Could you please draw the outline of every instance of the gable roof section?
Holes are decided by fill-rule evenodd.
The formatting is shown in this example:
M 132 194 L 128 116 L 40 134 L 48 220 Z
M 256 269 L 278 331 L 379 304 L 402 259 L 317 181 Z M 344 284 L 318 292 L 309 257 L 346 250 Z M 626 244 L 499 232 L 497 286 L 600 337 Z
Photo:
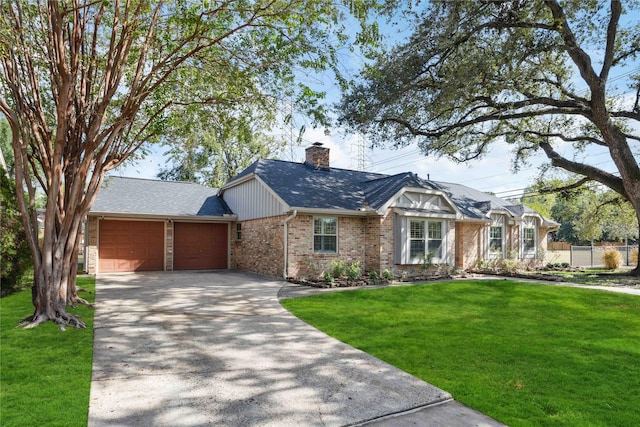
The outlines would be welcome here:
M 404 188 L 409 187 L 437 190 L 431 183 L 417 176 L 416 174 L 408 172 L 369 181 L 363 184 L 367 201 L 371 208 L 378 209 L 388 202 L 394 195 Z
M 289 207 L 296 208 L 348 210 L 355 211 L 363 208 L 366 200 L 362 183 L 383 177 L 385 175 L 336 168 L 322 169 L 317 169 L 306 163 L 298 163 L 283 161 L 262 159 L 257 161 L 222 187 L 221 192 L 253 174 L 257 176 L 283 200 Z
M 231 215 L 232 213 L 224 201 L 217 194 L 217 190 L 194 183 L 166 181 L 110 176 L 105 178 L 102 186 L 91 209 L 91 215 L 107 214 L 147 216 L 184 217 L 218 217 Z

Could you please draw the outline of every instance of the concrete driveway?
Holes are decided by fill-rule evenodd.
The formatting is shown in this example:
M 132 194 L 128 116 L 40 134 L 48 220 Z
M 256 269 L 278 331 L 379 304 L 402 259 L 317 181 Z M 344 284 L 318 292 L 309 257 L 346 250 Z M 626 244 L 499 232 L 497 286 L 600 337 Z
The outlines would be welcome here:
M 288 313 L 278 302 L 278 292 L 286 283 L 249 274 L 222 272 L 155 273 L 100 275 L 97 280 L 93 372 L 88 426 L 255 426 L 316 425 L 321 426 L 356 425 L 371 421 L 376 425 L 499 425 L 490 419 L 451 400 L 449 394 L 377 359 L 327 336 Z

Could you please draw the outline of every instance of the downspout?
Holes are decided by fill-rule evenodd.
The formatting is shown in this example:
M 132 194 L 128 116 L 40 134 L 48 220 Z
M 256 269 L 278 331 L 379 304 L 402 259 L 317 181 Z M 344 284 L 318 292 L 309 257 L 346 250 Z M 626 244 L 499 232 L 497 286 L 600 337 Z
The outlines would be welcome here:
M 283 278 L 286 280 L 288 276 L 288 222 L 294 219 L 297 215 L 297 210 L 294 209 L 292 214 L 284 220 L 284 259 L 283 274 Z

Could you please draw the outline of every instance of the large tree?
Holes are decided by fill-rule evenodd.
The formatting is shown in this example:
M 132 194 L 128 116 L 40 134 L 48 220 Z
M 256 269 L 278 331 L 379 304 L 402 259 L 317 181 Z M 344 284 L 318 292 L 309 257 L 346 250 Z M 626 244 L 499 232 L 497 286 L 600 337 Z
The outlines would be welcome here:
M 416 141 L 424 153 L 442 155 L 461 162 L 482 157 L 492 142 L 504 140 L 512 144 L 516 165 L 531 156 L 541 154 L 547 157 L 552 165 L 585 177 L 583 182 L 596 181 L 608 187 L 629 201 L 640 219 L 640 169 L 637 158 L 640 139 L 640 73 L 636 66 L 640 50 L 640 7 L 637 1 L 527 0 L 499 1 L 432 1 L 402 10 L 403 18 L 412 25 L 413 34 L 406 42 L 378 55 L 362 72 L 362 79 L 345 94 L 340 106 L 343 121 L 373 138 L 374 143 L 404 145 Z M 606 150 L 618 173 L 609 172 L 579 155 L 593 147 Z M 640 275 L 640 266 L 633 273 Z
M 630 203 L 622 198 L 619 194 L 595 182 L 590 182 L 580 185 L 575 185 L 582 180 L 568 174 L 564 174 L 558 177 L 550 178 L 542 178 L 536 184 L 529 188 L 523 199 L 522 203 L 561 224 L 556 234 L 558 239 L 574 244 L 587 243 L 594 241 L 638 241 L 638 221 Z
M 85 0 L 0 1 L 0 109 L 11 126 L 18 202 L 32 255 L 35 271 L 33 294 L 34 313 L 25 320 L 29 328 L 51 319 L 61 326 L 83 327 L 84 323 L 66 310 L 69 304 L 83 301 L 76 294 L 75 279 L 81 225 L 94 200 L 106 173 L 137 153 L 146 144 L 158 141 L 175 108 L 193 105 L 233 106 L 237 100 L 294 95 L 302 89 L 295 84 L 294 74 L 304 69 L 323 69 L 334 62 L 335 43 L 340 41 L 341 4 L 350 6 L 344 10 L 363 15 L 367 1 L 349 0 L 339 4 L 332 0 L 262 0 L 174 1 L 126 0 L 101 1 Z M 47 196 L 43 235 L 39 243 L 35 203 L 37 191 L 43 191 Z M 209 89 L 203 93 L 190 89 L 190 81 L 196 77 L 207 81 Z
M 164 180 L 189 181 L 196 182 L 213 187 L 219 187 L 259 158 L 273 157 L 284 149 L 284 141 L 268 134 L 274 120 L 275 108 L 264 110 L 252 105 L 247 105 L 242 108 L 226 109 L 222 110 L 215 108 L 200 108 L 196 111 L 186 111 L 171 125 L 163 143 L 170 149 L 165 153 L 171 161 L 156 176 Z

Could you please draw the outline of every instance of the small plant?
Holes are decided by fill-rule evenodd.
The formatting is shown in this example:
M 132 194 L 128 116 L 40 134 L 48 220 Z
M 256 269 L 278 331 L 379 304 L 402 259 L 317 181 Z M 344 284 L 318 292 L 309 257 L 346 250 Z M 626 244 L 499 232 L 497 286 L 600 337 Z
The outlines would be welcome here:
M 333 283 L 334 281 L 334 277 L 329 272 L 325 272 L 323 276 L 325 281 L 325 282 L 329 283 Z
M 332 262 L 332 276 L 336 278 L 339 278 L 344 276 L 345 275 L 346 267 L 343 261 L 341 260 L 337 260 Z
M 604 249 L 602 258 L 605 265 L 605 268 L 610 269 L 617 269 L 621 267 L 623 263 L 623 259 L 622 255 L 618 249 L 612 247 L 608 247 Z
M 373 280 L 379 279 L 380 277 L 376 270 L 371 270 L 369 273 L 369 278 Z
M 539 247 L 536 253 L 536 260 L 540 263 L 544 263 L 545 260 L 547 255 L 547 251 L 543 248 Z
M 423 261 L 421 267 L 421 269 L 426 270 L 430 268 L 433 264 L 433 259 L 434 255 L 433 252 L 429 251 L 423 257 Z
M 508 273 L 516 273 L 519 269 L 519 264 L 517 260 L 509 258 L 510 259 L 506 259 L 502 260 L 501 266 L 502 270 Z
M 382 277 L 383 279 L 388 281 L 392 281 L 394 277 L 392 272 L 388 269 L 384 269 L 382 273 Z
M 362 271 L 360 266 L 360 262 L 358 260 L 347 263 L 346 268 L 346 274 L 348 279 L 353 281 L 357 279 L 362 275 Z

